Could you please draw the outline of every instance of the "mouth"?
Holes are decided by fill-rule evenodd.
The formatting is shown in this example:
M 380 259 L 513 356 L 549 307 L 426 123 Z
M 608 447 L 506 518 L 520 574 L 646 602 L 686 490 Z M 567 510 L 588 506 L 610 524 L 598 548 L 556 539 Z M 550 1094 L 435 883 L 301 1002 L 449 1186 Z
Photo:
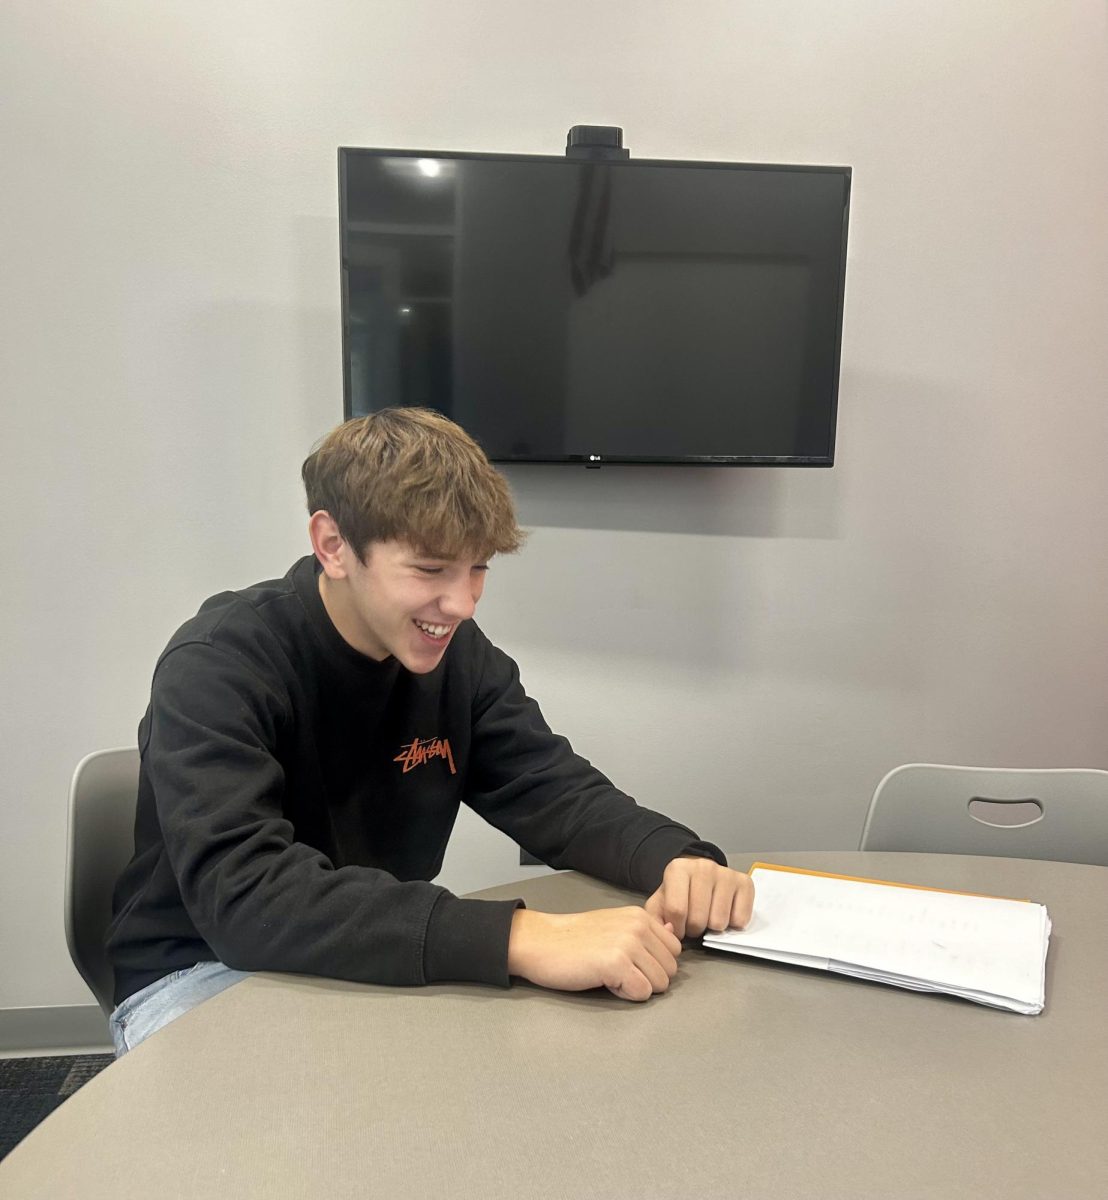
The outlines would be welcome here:
M 431 641 L 437 644 L 446 643 L 455 625 L 451 624 L 436 624 L 413 619 L 413 624 Z

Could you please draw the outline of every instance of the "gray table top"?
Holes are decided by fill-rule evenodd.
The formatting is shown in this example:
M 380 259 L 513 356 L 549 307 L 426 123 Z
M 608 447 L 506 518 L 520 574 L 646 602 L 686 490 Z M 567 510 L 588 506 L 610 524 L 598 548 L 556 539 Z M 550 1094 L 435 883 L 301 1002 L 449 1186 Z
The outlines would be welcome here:
M 286 975 L 256 975 L 186 1015 L 89 1082 L 0 1163 L 0 1195 L 24 1198 L 279 1197 L 640 1198 L 741 1194 L 745 1197 L 1101 1197 L 1108 1193 L 1108 1040 L 1104 1013 L 1108 984 L 1108 869 L 1082 865 L 956 856 L 847 852 L 776 853 L 731 855 L 737 868 L 762 860 L 1042 901 L 1053 919 L 1044 1014 L 1021 1016 L 968 1003 L 690 947 L 668 992 L 638 1006 L 599 992 L 564 994 L 519 984 L 506 991 L 465 985 L 398 990 Z M 487 898 L 522 895 L 532 907 L 563 911 L 633 902 L 631 895 L 577 875 L 564 873 L 476 893 Z

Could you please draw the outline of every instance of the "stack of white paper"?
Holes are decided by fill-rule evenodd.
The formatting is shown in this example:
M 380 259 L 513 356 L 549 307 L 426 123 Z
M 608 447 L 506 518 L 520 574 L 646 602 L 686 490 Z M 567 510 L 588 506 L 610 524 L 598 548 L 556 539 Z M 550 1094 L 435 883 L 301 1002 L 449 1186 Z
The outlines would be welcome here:
M 826 970 L 906 988 L 954 994 L 976 1002 L 1027 1014 L 1039 1014 L 1045 1002 L 1045 967 L 1051 923 L 1045 906 L 1036 903 L 940 891 L 874 880 L 862 880 L 758 863 L 750 871 L 756 887 L 754 913 L 748 928 L 704 935 L 705 946 Z

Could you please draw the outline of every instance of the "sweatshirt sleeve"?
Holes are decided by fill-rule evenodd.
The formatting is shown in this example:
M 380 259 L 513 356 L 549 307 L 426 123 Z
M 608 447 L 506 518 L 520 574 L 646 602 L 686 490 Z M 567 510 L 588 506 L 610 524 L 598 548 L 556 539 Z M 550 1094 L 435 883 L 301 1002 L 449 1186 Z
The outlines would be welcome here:
M 507 985 L 507 939 L 516 902 L 465 901 L 426 881 L 401 881 L 385 871 L 363 866 L 336 867 L 324 853 L 295 839 L 293 826 L 283 813 L 284 773 L 276 752 L 290 719 L 288 698 L 223 649 L 192 642 L 170 652 L 156 670 L 144 760 L 168 857 L 189 920 L 217 957 L 236 969 L 287 971 L 382 984 L 415 985 L 447 978 Z
M 544 862 L 558 869 L 573 869 L 647 895 L 659 886 L 665 866 L 681 854 L 707 857 L 727 866 L 723 852 L 682 824 L 637 804 L 587 761 L 573 752 L 569 742 L 549 729 L 536 703 L 524 693 L 515 662 L 482 637 L 485 657 L 474 701 L 472 753 L 467 801 L 482 816 Z

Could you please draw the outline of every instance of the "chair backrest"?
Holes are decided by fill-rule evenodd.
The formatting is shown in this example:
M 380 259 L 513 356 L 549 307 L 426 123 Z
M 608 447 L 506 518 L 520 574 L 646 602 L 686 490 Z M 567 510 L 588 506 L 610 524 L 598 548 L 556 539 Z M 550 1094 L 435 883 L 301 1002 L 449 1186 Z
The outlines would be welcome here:
M 1008 769 L 908 763 L 893 770 L 880 781 L 871 800 L 859 849 L 970 854 L 1055 860 L 1108 866 L 1108 771 L 1089 769 Z
M 70 787 L 68 822 L 65 909 L 66 938 L 71 958 L 106 1015 L 112 1011 L 113 975 L 104 947 L 105 934 L 110 922 L 112 894 L 116 881 L 133 854 L 135 818 L 140 758 L 136 748 L 100 750 L 87 756 L 78 764 Z

